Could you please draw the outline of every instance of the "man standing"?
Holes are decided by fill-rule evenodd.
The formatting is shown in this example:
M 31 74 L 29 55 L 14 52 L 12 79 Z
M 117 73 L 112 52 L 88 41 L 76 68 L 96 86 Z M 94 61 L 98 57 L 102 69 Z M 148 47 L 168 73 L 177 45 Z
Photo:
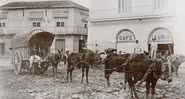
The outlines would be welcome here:
M 143 51 L 140 45 L 139 46 L 139 41 L 137 40 L 134 42 L 136 43 L 134 49 L 134 54 L 139 54 L 143 53 Z
M 156 41 L 156 37 L 154 37 L 153 39 L 152 37 L 151 48 L 151 59 L 154 60 L 156 59 L 156 55 L 158 47 L 158 45 Z

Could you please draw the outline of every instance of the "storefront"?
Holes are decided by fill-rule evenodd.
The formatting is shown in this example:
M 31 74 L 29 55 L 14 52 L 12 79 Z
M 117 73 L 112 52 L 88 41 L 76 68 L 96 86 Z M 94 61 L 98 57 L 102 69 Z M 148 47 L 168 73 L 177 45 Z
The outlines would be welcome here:
M 157 28 L 155 29 L 150 33 L 148 41 L 148 45 L 149 51 L 151 50 L 150 45 L 151 47 L 152 38 L 156 38 L 156 43 L 157 41 L 158 45 L 157 53 L 165 54 L 163 53 L 173 54 L 174 52 L 174 42 L 173 37 L 171 33 L 168 29 L 164 28 Z
M 136 38 L 134 34 L 131 30 L 127 29 L 122 29 L 124 30 L 119 31 L 116 37 L 116 49 L 119 51 L 123 52 L 132 53 L 133 51 L 134 41 L 135 43 Z

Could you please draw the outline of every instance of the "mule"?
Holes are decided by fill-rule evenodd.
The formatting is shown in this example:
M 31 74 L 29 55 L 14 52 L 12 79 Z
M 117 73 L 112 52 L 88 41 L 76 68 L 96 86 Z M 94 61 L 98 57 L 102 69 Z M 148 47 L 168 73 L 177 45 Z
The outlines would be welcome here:
M 103 53 L 99 54 L 95 53 L 92 51 L 88 49 L 84 49 L 83 53 L 71 53 L 68 55 L 67 64 L 68 62 L 67 71 L 67 82 L 69 82 L 69 79 L 71 83 L 72 81 L 72 74 L 74 69 L 76 68 L 80 69 L 81 67 L 82 71 L 82 76 L 81 83 L 83 83 L 84 73 L 85 71 L 86 75 L 85 73 L 86 77 L 86 81 L 87 85 L 89 83 L 88 76 L 90 66 L 93 66 L 99 63 L 101 63 L 101 60 L 100 55 Z M 70 80 L 69 78 L 70 76 Z
M 151 98 L 153 99 L 154 97 L 155 91 L 155 87 L 157 83 L 158 79 L 162 77 L 163 80 L 168 80 L 166 81 L 171 82 L 172 80 L 172 76 L 171 67 L 168 65 L 163 65 L 163 61 L 160 59 L 154 60 L 150 60 L 152 59 L 148 58 L 148 55 L 144 54 L 138 54 L 131 58 L 130 59 L 125 65 L 124 63 L 125 69 L 125 71 L 127 78 L 128 83 L 131 90 L 131 98 L 135 98 L 134 97 L 138 98 L 138 95 L 137 95 L 135 86 L 138 81 L 142 82 L 146 81 L 146 99 L 150 98 L 149 97 L 150 89 L 152 94 Z

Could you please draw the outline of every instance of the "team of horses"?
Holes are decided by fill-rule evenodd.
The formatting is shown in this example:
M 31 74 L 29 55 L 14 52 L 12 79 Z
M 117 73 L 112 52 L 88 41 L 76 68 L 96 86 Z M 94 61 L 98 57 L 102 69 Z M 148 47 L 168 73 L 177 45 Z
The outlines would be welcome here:
M 107 81 L 107 86 L 111 86 L 110 81 L 110 77 L 113 72 L 117 72 L 124 73 L 125 78 L 124 76 L 125 87 L 123 88 L 126 88 L 126 84 L 127 82 L 131 91 L 131 97 L 134 98 L 138 98 L 138 96 L 136 90 L 136 86 L 138 86 L 143 83 L 141 82 L 146 82 L 146 99 L 150 98 L 149 97 L 150 92 L 151 90 L 151 98 L 153 99 L 154 97 L 155 91 L 155 87 L 157 83 L 157 82 L 160 78 L 169 82 L 169 84 L 172 80 L 172 72 L 177 72 L 175 73 L 177 76 L 178 67 L 180 66 L 181 62 L 176 61 L 172 61 L 169 63 L 167 63 L 167 60 L 160 58 L 153 60 L 150 57 L 149 53 L 145 52 L 141 54 L 117 54 L 116 51 L 118 50 L 109 48 L 109 49 L 104 50 L 106 51 L 100 53 L 94 52 L 88 49 L 84 49 L 81 53 L 73 53 L 75 52 L 69 53 L 64 53 L 58 49 L 58 53 L 52 54 L 54 53 L 51 53 L 47 54 L 44 60 L 45 60 L 45 64 L 43 65 L 52 66 L 53 68 L 53 77 L 56 78 L 57 76 L 57 67 L 60 62 L 64 62 L 65 65 L 67 65 L 67 82 L 72 82 L 72 74 L 74 69 L 75 71 L 75 68 L 80 69 L 82 69 L 82 76 L 81 83 L 83 83 L 84 77 L 84 72 L 86 77 L 86 81 L 87 85 L 89 83 L 88 76 L 89 70 L 90 68 L 100 64 L 104 64 L 104 72 L 105 78 Z M 102 57 L 102 55 L 104 55 L 107 57 Z

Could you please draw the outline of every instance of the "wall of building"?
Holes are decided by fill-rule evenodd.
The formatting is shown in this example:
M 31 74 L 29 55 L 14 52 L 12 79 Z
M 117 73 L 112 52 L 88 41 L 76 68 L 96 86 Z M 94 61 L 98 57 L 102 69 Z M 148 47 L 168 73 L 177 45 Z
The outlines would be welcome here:
M 171 0 L 108 0 L 110 1 L 104 0 L 90 0 L 90 15 L 89 20 L 88 41 L 88 47 L 95 50 L 100 50 L 111 47 L 114 48 L 123 49 L 127 52 L 133 52 L 133 50 L 134 42 L 126 42 L 120 43 L 116 46 L 116 37 L 120 30 L 127 29 L 131 30 L 134 34 L 136 38 L 140 42 L 141 46 L 144 50 L 148 50 L 148 40 L 149 36 L 152 31 L 153 30 L 160 27 L 165 28 L 171 32 L 174 38 L 174 43 L 176 43 L 176 39 L 174 28 L 175 30 L 175 24 L 174 20 L 175 12 L 175 2 Z M 176 50 L 176 46 L 174 44 L 175 48 Z
M 51 8 L 49 9 L 35 9 L 7 10 L 1 10 L 4 12 L 8 12 L 7 16 L 8 17 L 4 19 L 0 19 L 0 22 L 4 22 L 6 23 L 6 27 L 0 28 L 0 29 L 4 31 L 1 33 L 6 34 L 11 34 L 26 33 L 30 33 L 38 30 L 50 32 L 58 35 L 56 37 L 55 39 L 65 39 L 65 48 L 71 51 L 78 52 L 79 50 L 79 42 L 80 35 L 88 35 L 87 34 L 87 29 L 84 28 L 84 24 L 87 24 L 87 21 L 83 22 L 82 20 L 83 18 L 87 18 L 88 12 L 89 11 L 86 11 L 74 8 Z M 10 55 L 10 51 L 9 50 L 11 42 L 11 38 L 6 40 L 0 40 L 3 42 L 0 42 L 1 43 L 5 43 L 5 45 L 6 55 Z M 65 17 L 55 17 L 54 15 L 54 11 L 63 11 L 63 10 L 67 11 L 67 14 L 63 16 Z M 30 16 L 30 13 L 34 11 L 39 11 L 43 12 L 42 16 L 40 17 Z M 34 27 L 32 26 L 32 22 L 39 22 L 41 23 L 41 27 Z M 56 22 L 64 22 L 64 27 L 56 27 Z M 52 51 L 56 51 L 55 46 L 55 41 L 54 41 L 51 47 Z M 86 13 L 86 15 L 81 14 L 81 12 Z M 75 36 L 78 35 L 79 35 L 79 36 Z
M 144 50 L 148 51 L 148 39 L 151 32 L 155 29 L 159 27 L 162 27 L 168 29 L 172 32 L 172 35 L 176 34 L 175 33 L 173 28 L 174 24 L 173 21 L 169 21 L 172 19 L 170 18 L 155 18 L 151 19 L 146 19 L 138 20 L 140 19 L 126 20 L 118 21 L 100 22 L 90 24 L 89 33 L 91 33 L 92 37 L 90 41 L 89 39 L 89 43 L 91 40 L 91 44 L 95 45 L 96 42 L 98 45 L 97 47 L 95 46 L 92 47 L 92 49 L 96 49 L 96 48 L 100 50 L 111 47 L 114 48 L 116 47 L 116 37 L 119 31 L 124 29 L 128 29 L 132 31 L 134 34 L 137 40 L 139 40 L 139 42 Z M 125 45 L 126 51 L 127 52 L 133 52 L 133 47 L 128 47 L 131 46 L 132 46 L 134 42 L 126 42 L 122 44 L 124 45 L 120 45 L 121 46 Z M 119 45 L 117 46 L 119 47 Z M 175 39 L 174 40 L 175 42 Z
M 102 1 L 96 0 L 90 0 L 90 19 L 95 20 L 100 20 L 105 19 L 125 17 L 123 18 L 139 17 L 144 16 L 144 17 L 148 16 L 165 15 L 173 15 L 175 10 L 175 1 L 171 0 L 135 0 L 109 0 L 108 2 L 105 0 L 100 0 Z

